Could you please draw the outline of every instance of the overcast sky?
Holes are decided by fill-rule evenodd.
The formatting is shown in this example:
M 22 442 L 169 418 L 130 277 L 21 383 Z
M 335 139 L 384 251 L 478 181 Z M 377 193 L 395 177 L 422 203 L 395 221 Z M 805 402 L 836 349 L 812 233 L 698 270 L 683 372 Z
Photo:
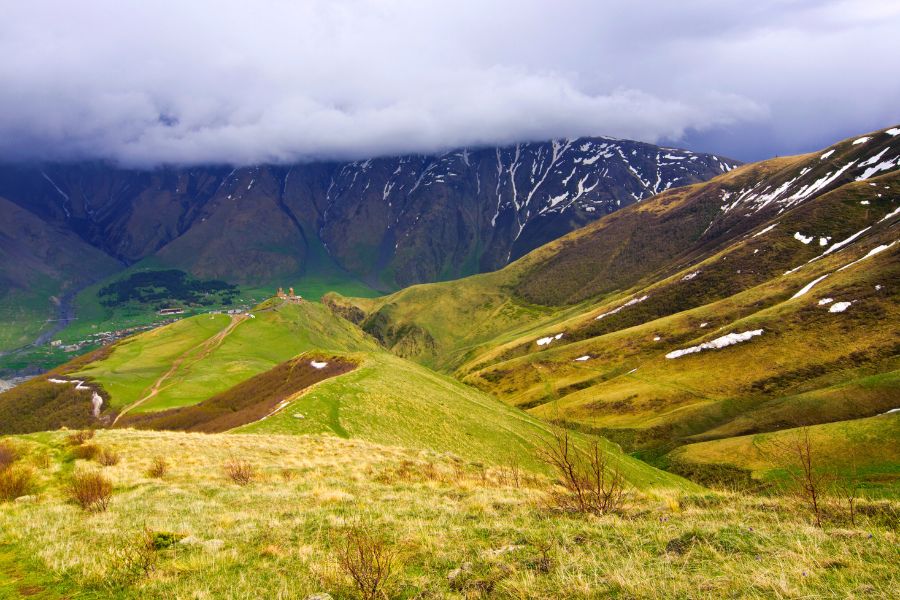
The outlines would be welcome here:
M 684 146 L 747 160 L 817 149 L 847 136 L 900 123 L 900 3 L 896 0 L 377 0 L 81 0 L 0 0 L 0 160 L 61 160 L 106 159 L 142 166 L 164 163 L 252 163 L 359 157 L 586 135 L 605 135 Z

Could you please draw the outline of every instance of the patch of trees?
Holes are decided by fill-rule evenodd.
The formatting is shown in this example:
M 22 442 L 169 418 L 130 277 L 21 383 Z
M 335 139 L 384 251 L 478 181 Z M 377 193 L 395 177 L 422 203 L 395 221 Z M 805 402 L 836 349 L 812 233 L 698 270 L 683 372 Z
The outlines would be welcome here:
M 76 390 L 73 384 L 57 384 L 44 381 L 28 381 L 0 395 L 0 434 L 18 434 L 59 429 L 63 426 L 85 428 L 97 425 L 97 420 L 93 417 L 91 399 L 92 393 L 88 390 Z
M 112 283 L 100 289 L 98 295 L 102 305 L 109 307 L 130 303 L 154 304 L 158 309 L 181 304 L 210 305 L 215 303 L 230 304 L 238 293 L 238 287 L 220 280 L 204 280 L 193 278 L 183 271 L 171 269 L 144 271 L 133 273 L 129 277 Z

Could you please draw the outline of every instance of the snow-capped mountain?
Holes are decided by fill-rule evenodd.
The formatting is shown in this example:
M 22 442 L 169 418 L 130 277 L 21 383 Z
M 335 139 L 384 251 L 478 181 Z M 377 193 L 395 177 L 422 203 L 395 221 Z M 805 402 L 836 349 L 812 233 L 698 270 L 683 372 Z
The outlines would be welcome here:
M 337 267 L 379 289 L 388 289 L 496 269 L 539 246 L 604 215 L 670 188 L 703 181 L 734 168 L 739 163 L 725 158 L 630 141 L 596 137 L 479 149 L 458 149 L 441 154 L 388 157 L 345 163 L 320 163 L 236 168 L 212 167 L 175 168 L 141 171 L 98 165 L 54 165 L 0 168 L 0 194 L 53 226 L 76 232 L 82 239 L 127 265 L 153 255 L 161 262 L 205 276 L 260 283 Z

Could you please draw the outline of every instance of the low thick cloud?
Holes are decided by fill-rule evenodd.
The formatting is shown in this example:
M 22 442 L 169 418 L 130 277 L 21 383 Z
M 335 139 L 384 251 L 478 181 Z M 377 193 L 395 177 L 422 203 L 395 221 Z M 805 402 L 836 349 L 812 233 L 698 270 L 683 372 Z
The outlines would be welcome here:
M 606 135 L 689 146 L 746 159 L 813 149 L 845 136 L 900 122 L 900 9 L 894 1 L 770 0 L 766 1 L 516 0 L 436 2 L 422 0 L 108 1 L 5 1 L 0 33 L 0 161 L 109 159 L 128 165 L 285 162 L 336 158 L 340 159 L 583 135 Z

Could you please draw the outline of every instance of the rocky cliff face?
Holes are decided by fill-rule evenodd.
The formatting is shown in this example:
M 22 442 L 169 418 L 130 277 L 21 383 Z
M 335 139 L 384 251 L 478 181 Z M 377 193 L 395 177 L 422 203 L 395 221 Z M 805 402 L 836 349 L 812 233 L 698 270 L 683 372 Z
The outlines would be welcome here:
M 0 168 L 0 195 L 57 227 L 68 228 L 90 244 L 127 265 L 148 257 L 198 274 L 251 283 L 265 283 L 286 275 L 314 274 L 319 268 L 340 268 L 381 290 L 497 269 L 534 248 L 613 211 L 664 190 L 709 179 L 736 166 L 735 160 L 610 138 L 583 138 L 476 150 L 463 149 L 432 156 L 398 156 L 346 163 L 320 163 L 231 169 L 220 167 L 166 168 L 148 171 L 127 170 L 101 165 L 54 165 Z

